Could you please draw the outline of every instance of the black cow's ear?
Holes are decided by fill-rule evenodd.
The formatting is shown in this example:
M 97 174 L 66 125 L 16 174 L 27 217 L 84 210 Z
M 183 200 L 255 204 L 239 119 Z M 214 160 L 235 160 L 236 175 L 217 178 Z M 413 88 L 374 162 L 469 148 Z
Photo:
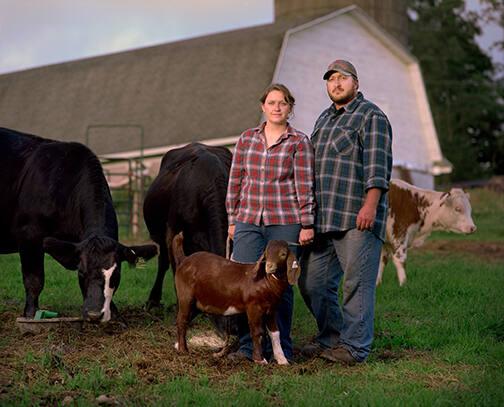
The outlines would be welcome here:
M 43 247 L 44 251 L 54 258 L 57 262 L 61 264 L 64 268 L 71 270 L 77 270 L 80 260 L 80 252 L 78 248 L 77 244 L 70 242 L 61 240 L 54 238 L 48 237 L 43 240 Z
M 120 244 L 120 261 L 127 261 L 131 265 L 135 265 L 139 258 L 146 260 L 148 260 L 158 254 L 158 250 L 156 245 L 149 244 L 151 245 L 133 246 L 128 247 Z

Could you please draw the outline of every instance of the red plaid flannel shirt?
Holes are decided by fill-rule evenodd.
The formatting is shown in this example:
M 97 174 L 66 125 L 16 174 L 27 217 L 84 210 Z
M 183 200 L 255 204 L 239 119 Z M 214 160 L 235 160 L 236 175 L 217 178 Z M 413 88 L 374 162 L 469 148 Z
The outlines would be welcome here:
M 249 129 L 242 133 L 236 145 L 229 180 L 226 202 L 227 211 L 230 225 L 237 221 L 258 225 L 299 224 L 303 226 L 310 226 L 314 224 L 314 212 L 315 208 L 313 186 L 314 151 L 309 138 L 303 133 L 288 125 L 287 130 L 274 145 L 267 148 L 264 133 L 265 122 L 260 127 Z

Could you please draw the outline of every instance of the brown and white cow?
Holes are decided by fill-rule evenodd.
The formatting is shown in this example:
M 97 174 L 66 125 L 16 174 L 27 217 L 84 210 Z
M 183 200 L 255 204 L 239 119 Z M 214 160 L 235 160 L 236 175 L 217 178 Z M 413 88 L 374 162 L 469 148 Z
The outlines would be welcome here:
M 448 192 L 440 192 L 419 188 L 398 179 L 394 179 L 390 181 L 389 198 L 389 208 L 387 220 L 387 238 L 382 250 L 380 266 L 376 284 L 381 284 L 384 268 L 390 256 L 397 270 L 398 281 L 401 286 L 406 282 L 406 275 L 405 264 L 408 248 L 421 246 L 425 241 L 432 231 L 439 230 L 466 234 L 475 233 L 476 227 L 471 216 L 471 207 L 468 194 L 461 189 L 453 188 Z

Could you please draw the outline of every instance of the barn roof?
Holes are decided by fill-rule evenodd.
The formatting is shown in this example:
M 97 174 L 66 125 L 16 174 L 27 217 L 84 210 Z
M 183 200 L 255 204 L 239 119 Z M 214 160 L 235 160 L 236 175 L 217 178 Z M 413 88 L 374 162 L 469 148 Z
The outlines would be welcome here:
M 0 76 L 0 125 L 50 138 L 87 142 L 99 154 L 138 150 L 142 139 L 144 148 L 163 151 L 163 146 L 180 144 L 195 140 L 233 141 L 246 127 L 255 126 L 260 119 L 258 99 L 265 87 L 271 83 L 284 36 L 287 30 L 321 16 L 336 8 L 353 3 L 368 5 L 368 0 L 345 1 L 341 0 L 276 0 L 275 5 L 276 19 L 274 23 L 119 53 L 42 67 Z M 375 18 L 394 29 L 390 16 L 382 11 L 384 6 L 373 8 Z M 123 127 L 91 127 L 97 125 L 120 125 Z M 388 1 L 392 3 L 404 3 L 400 1 Z
M 284 29 L 277 25 L 268 25 L 208 36 L 99 57 L 59 64 L 0 76 L 0 120 L 3 126 L 11 126 L 47 137 L 85 142 L 86 126 L 102 124 L 141 125 L 144 131 L 145 148 L 239 134 L 245 127 L 255 125 L 259 119 L 258 98 L 262 90 L 270 83 L 283 36 Z M 104 137 L 92 138 L 91 145 L 98 154 L 137 149 L 139 140 L 134 136 L 122 138 L 118 135 L 109 137 L 113 130 L 98 130 Z

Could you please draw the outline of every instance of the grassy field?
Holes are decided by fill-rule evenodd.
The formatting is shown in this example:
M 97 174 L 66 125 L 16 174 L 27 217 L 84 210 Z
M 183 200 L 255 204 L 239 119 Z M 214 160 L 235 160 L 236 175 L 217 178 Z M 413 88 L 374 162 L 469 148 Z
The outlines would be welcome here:
M 470 237 L 437 232 L 423 248 L 410 252 L 407 268 L 408 282 L 402 289 L 398 285 L 393 268 L 389 265 L 385 272 L 383 285 L 378 288 L 373 352 L 366 364 L 353 367 L 341 367 L 319 359 L 307 360 L 298 359 L 290 367 L 258 366 L 247 362 L 233 363 L 224 359 L 213 359 L 209 348 L 192 346 L 190 355 L 179 356 L 172 347 L 175 341 L 174 312 L 170 305 L 175 302 L 171 276 L 166 280 L 164 294 L 165 311 L 150 315 L 142 310 L 155 277 L 156 261 L 150 261 L 144 269 L 123 268 L 121 285 L 114 299 L 128 323 L 127 327 L 117 324 L 103 326 L 85 325 L 82 331 L 65 328 L 35 335 L 22 335 L 15 326 L 15 319 L 23 310 L 24 292 L 17 256 L 0 256 L 0 405 L 61 405 L 64 401 L 76 405 L 97 405 L 97 396 L 104 395 L 120 405 L 220 405 L 254 406 L 259 405 L 432 406 L 503 406 L 504 400 L 504 197 L 487 191 L 473 191 L 471 195 L 478 232 Z M 76 273 L 64 270 L 47 257 L 46 285 L 41 297 L 41 307 L 70 316 L 78 315 L 81 303 Z M 293 335 L 296 346 L 302 346 L 315 333 L 315 325 L 296 288 L 295 320 Z M 211 327 L 200 317 L 190 330 L 190 334 L 205 332 Z

